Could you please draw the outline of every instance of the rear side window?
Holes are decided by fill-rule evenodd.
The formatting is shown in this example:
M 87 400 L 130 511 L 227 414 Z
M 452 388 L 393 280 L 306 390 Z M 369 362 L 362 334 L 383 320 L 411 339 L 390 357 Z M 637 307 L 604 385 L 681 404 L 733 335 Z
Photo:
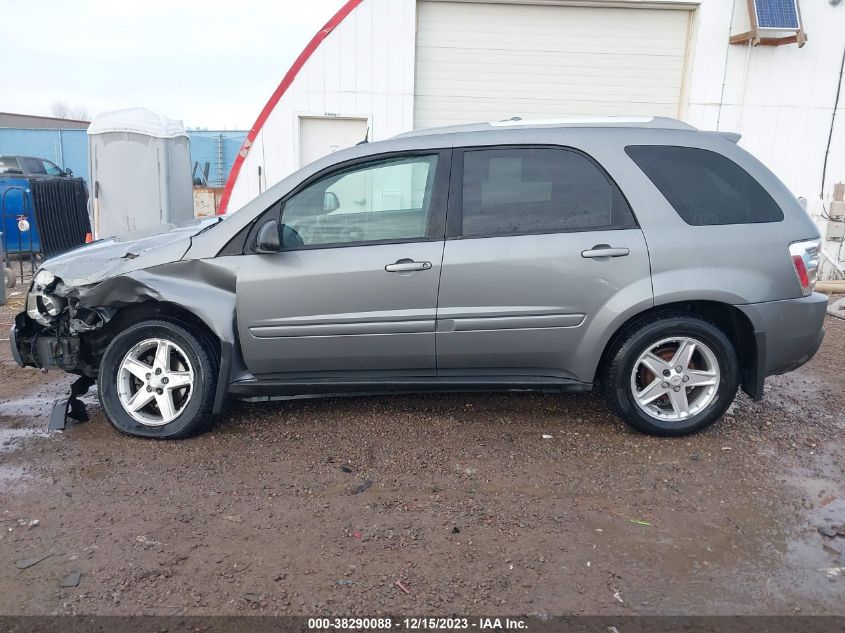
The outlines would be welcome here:
M 45 175 L 47 174 L 43 161 L 33 158 L 25 157 L 21 157 L 19 159 L 24 171 L 28 174 Z
M 16 158 L 11 156 L 0 156 L 0 173 L 5 172 L 9 170 L 18 170 L 20 169 Z
M 589 158 L 573 150 L 550 148 L 507 148 L 466 151 L 463 155 L 462 232 L 464 237 L 479 237 L 595 230 L 636 227 L 636 223 L 624 198 L 609 177 Z
M 769 194 L 756 180 L 737 164 L 722 155 L 708 150 L 686 147 L 646 145 L 626 147 L 625 151 L 660 191 L 687 224 L 697 226 L 778 222 L 784 219 L 782 210 Z

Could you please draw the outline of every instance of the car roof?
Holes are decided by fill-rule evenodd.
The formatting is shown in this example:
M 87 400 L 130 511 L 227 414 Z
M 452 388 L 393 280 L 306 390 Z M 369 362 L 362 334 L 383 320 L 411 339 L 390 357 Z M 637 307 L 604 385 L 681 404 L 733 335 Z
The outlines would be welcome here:
M 46 160 L 51 163 L 50 159 L 44 159 L 39 157 L 27 155 L 11 154 L 0 154 L 0 158 L 28 158 L 38 160 Z
M 518 117 L 501 121 L 472 123 L 431 128 L 411 131 L 399 134 L 392 138 L 408 138 L 434 135 L 494 131 L 504 129 L 570 128 L 637 128 L 656 129 L 697 130 L 693 126 L 672 118 L 647 116 L 634 117 L 612 116 L 600 117 L 562 117 L 539 119 L 522 119 Z

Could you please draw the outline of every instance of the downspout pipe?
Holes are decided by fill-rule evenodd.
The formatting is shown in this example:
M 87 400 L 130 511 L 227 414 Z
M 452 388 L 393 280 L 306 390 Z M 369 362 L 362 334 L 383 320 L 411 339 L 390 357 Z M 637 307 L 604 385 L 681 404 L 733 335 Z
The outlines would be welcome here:
M 832 115 L 830 129 L 824 159 L 823 169 L 821 181 L 820 199 L 824 200 L 824 191 L 826 179 L 827 165 L 835 127 L 835 122 L 840 99 L 841 91 L 843 80 L 843 71 L 845 71 L 845 50 L 844 50 L 838 78 L 838 82 L 835 100 Z

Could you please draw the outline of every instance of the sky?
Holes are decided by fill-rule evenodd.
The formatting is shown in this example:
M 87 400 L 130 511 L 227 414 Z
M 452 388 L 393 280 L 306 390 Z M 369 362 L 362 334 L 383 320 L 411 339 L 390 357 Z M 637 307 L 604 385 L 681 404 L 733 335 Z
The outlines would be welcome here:
M 7 55 L 15 50 L 13 63 L 4 63 L 0 85 L 0 111 L 51 116 L 52 103 L 61 101 L 73 108 L 84 108 L 90 116 L 117 109 L 143 107 L 184 122 L 185 126 L 212 129 L 248 129 L 292 63 L 313 36 L 343 4 L 345 0 L 74 0 L 0 0 L 0 40 Z

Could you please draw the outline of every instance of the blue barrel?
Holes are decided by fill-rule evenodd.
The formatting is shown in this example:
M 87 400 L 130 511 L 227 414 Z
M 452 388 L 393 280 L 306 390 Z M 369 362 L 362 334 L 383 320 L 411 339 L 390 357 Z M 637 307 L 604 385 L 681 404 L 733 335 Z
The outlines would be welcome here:
M 7 277 L 5 256 L 4 251 L 2 246 L 3 242 L 3 231 L 0 230 L 0 307 L 6 303 L 6 283 Z
M 0 176 L 0 230 L 4 235 L 3 245 L 7 254 L 41 252 L 40 236 L 37 229 L 29 179 L 20 176 L 14 177 Z M 21 231 L 19 225 L 21 219 L 25 219 L 29 226 L 29 231 Z

